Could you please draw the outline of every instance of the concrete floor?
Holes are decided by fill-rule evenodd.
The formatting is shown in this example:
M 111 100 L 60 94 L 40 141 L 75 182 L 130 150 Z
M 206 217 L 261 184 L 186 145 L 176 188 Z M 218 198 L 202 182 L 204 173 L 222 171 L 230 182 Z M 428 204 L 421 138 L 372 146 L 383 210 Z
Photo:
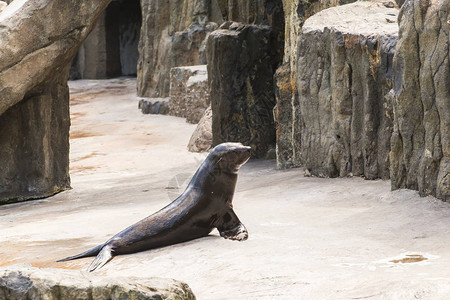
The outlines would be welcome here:
M 431 197 L 421 198 L 415 191 L 401 190 L 391 192 L 389 181 L 367 181 L 360 178 L 328 179 L 305 177 L 302 168 L 283 171 L 275 171 L 275 161 L 249 161 L 241 170 L 234 200 L 234 209 L 249 231 L 249 240 L 242 242 L 221 239 L 216 230 L 208 237 L 164 248 L 116 257 L 97 273 L 106 275 L 174 278 L 188 283 L 199 299 L 450 299 L 450 205 Z M 62 263 L 55 260 L 81 252 L 102 243 L 119 231 L 165 206 L 179 194 L 206 154 L 188 153 L 186 145 L 195 127 L 178 118 L 158 115 L 142 115 L 137 108 L 138 99 L 135 95 L 135 81 L 130 79 L 117 79 L 105 81 L 71 81 L 71 176 L 73 189 L 44 200 L 0 206 L 0 266 L 26 262 L 38 267 L 85 269 L 93 259 L 88 258 Z

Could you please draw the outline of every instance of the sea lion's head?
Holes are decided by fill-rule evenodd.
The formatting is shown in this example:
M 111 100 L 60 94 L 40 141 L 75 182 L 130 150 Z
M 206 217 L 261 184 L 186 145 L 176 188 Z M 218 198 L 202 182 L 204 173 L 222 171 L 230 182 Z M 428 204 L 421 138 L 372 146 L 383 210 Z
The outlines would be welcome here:
M 250 157 L 251 153 L 251 147 L 242 145 L 241 143 L 223 143 L 216 146 L 210 153 L 210 157 L 218 167 L 223 172 L 236 174 L 241 166 L 247 162 Z

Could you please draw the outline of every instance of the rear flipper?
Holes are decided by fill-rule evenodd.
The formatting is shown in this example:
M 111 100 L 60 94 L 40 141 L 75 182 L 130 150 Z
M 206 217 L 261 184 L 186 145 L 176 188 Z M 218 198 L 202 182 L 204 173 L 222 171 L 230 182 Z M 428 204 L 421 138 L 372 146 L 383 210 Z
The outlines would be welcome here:
M 108 245 L 105 245 L 100 252 L 89 266 L 87 269 L 87 271 L 91 272 L 102 267 L 103 266 L 113 258 L 112 251 L 112 247 Z
M 87 251 L 80 254 L 68 257 L 63 259 L 57 260 L 57 262 L 61 262 L 68 261 L 76 259 L 94 256 L 98 255 L 101 250 L 104 246 L 104 244 L 97 246 Z
M 227 239 L 242 241 L 246 240 L 248 238 L 248 234 L 247 230 L 243 224 L 242 224 L 237 216 L 231 208 L 223 217 L 222 223 L 217 228 L 221 236 Z

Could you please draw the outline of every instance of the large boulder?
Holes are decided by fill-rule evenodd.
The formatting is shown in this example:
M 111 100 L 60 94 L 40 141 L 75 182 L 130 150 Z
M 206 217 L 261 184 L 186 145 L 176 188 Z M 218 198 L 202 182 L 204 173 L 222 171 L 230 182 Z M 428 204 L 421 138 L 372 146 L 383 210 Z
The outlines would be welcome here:
M 186 118 L 187 123 L 198 124 L 206 109 L 210 104 L 207 70 L 206 65 L 197 65 L 199 66 L 176 67 L 171 69 L 170 78 L 170 100 L 169 104 L 170 110 L 170 115 Z
M 392 188 L 408 188 L 418 190 L 421 195 L 433 195 L 441 199 L 450 200 L 450 108 L 450 64 L 449 59 L 450 1 L 430 0 L 432 1 L 407 1 L 403 4 L 400 15 L 400 37 L 396 50 L 394 61 L 394 131 L 392 139 L 391 164 Z
M 210 105 L 205 111 L 197 126 L 192 135 L 188 144 L 188 150 L 191 152 L 204 152 L 209 151 L 212 147 L 212 111 Z
M 320 11 L 332 7 L 354 2 L 357 0 L 324 0 L 320 1 L 314 0 L 305 0 L 301 1 L 297 0 L 282 0 L 283 6 L 285 22 L 285 35 L 284 58 L 284 62 L 291 62 L 291 71 L 295 73 L 297 58 L 297 46 L 298 38 L 301 33 L 301 29 L 305 21 L 310 17 Z
M 76 0 L 67 3 L 53 0 L 13 1 L 0 15 L 0 125 L 2 129 L 0 133 L 0 204 L 48 196 L 68 188 L 70 184 L 68 168 L 69 164 L 69 94 L 66 80 L 68 76 L 69 66 L 80 44 L 86 37 L 99 16 L 111 0 L 94 1 Z
M 156 278 L 136 278 L 106 277 L 80 271 L 47 268 L 43 269 L 26 266 L 14 265 L 16 266 L 0 267 L 0 299 L 18 300 L 27 299 L 65 300 L 88 299 L 96 300 L 105 299 L 179 299 L 194 300 L 195 296 L 187 284 L 170 279 Z
M 272 29 L 268 26 L 258 25 L 249 25 L 231 22 L 227 22 L 222 25 L 220 30 L 215 31 L 209 36 L 207 46 L 208 70 L 208 76 L 213 117 L 212 121 L 213 139 L 213 146 L 225 142 L 239 142 L 252 147 L 253 155 L 257 157 L 264 157 L 269 149 L 275 147 L 275 130 L 272 111 L 275 103 L 273 76 L 278 60 L 277 55 L 273 53 Z
M 350 175 L 363 176 L 368 179 L 389 178 L 389 161 L 390 141 L 392 130 L 392 107 L 386 96 L 392 86 L 392 63 L 397 37 L 398 28 L 396 21 L 398 10 L 394 8 L 387 8 L 382 3 L 362 2 L 325 9 L 310 18 L 304 24 L 298 46 L 297 78 L 298 100 L 294 104 L 299 111 L 299 117 L 294 119 L 294 129 L 300 139 L 299 148 L 294 148 L 295 155 L 300 157 L 301 163 L 314 175 L 324 177 L 346 176 Z

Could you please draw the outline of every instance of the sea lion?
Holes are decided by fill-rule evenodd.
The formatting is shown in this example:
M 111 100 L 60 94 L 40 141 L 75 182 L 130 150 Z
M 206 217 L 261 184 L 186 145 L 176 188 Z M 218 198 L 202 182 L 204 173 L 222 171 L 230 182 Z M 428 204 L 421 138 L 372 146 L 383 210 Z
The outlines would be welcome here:
M 200 166 L 183 193 L 171 203 L 157 212 L 129 227 L 114 236 L 105 243 L 83 253 L 62 259 L 58 262 L 93 256 L 97 256 L 87 269 L 90 272 L 103 266 L 116 255 L 133 253 L 183 242 L 206 236 L 216 227 L 221 236 L 227 239 L 242 241 L 248 239 L 248 232 L 233 210 L 232 203 L 239 168 L 249 160 L 251 148 L 238 143 L 224 143 L 215 147 Z

